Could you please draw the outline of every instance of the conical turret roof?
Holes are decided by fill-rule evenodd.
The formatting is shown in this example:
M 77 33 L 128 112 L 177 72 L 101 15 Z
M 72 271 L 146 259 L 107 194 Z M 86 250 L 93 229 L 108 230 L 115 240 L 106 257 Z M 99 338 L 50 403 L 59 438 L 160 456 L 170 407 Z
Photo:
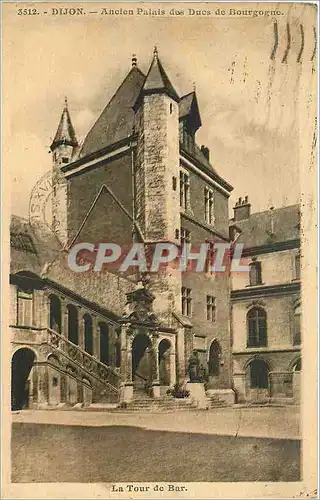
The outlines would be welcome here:
M 169 78 L 166 73 L 158 56 L 157 48 L 155 48 L 153 58 L 142 90 L 144 93 L 163 92 L 169 95 L 173 99 L 178 102 L 181 101 Z
M 64 144 L 69 145 L 74 147 L 79 145 L 76 136 L 72 123 L 67 103 L 67 99 L 65 99 L 65 104 L 60 120 L 56 134 L 50 147 L 52 151 L 60 145 Z

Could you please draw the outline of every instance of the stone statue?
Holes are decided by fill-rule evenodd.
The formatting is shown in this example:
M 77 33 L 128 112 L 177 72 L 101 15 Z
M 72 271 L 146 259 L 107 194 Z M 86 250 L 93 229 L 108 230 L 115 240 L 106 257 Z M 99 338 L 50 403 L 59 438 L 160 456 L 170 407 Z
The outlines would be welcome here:
M 190 382 L 199 382 L 200 374 L 200 363 L 198 355 L 198 352 L 195 350 L 193 350 L 189 358 L 188 363 L 188 371 Z

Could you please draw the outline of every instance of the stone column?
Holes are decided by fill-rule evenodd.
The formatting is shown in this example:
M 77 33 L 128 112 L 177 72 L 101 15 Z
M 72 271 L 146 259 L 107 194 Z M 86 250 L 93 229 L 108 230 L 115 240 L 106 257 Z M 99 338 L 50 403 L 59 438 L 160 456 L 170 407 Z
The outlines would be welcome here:
M 131 332 L 129 329 L 128 325 L 123 325 L 121 332 L 121 377 L 124 382 L 124 386 L 123 399 L 124 402 L 130 402 L 133 398 L 133 392 L 132 369 L 132 353 Z
M 15 285 L 11 284 L 10 285 L 10 293 L 11 297 L 10 304 L 10 320 L 9 320 L 11 325 L 16 325 L 17 323 L 17 290 Z
M 245 402 L 246 400 L 246 373 L 235 373 L 233 377 L 234 385 L 234 389 L 236 393 L 237 398 L 237 402 Z
M 93 314 L 92 315 L 92 325 L 93 345 L 93 355 L 96 359 L 100 360 L 100 330 L 97 323 L 98 323 L 97 316 Z
M 61 335 L 66 338 L 68 338 L 68 314 L 67 305 L 65 301 L 61 301 Z
M 46 306 L 44 301 L 43 300 L 43 293 L 41 290 L 37 290 L 35 289 L 33 293 L 33 325 L 38 328 L 41 328 L 43 325 L 42 317 L 43 315 L 43 311 L 46 311 Z M 50 315 L 50 311 L 49 309 L 49 313 Z
M 159 398 L 160 396 L 160 392 L 159 369 L 159 365 L 158 344 L 159 346 L 158 338 L 158 334 L 154 334 L 153 337 L 152 342 L 152 346 L 150 350 L 150 351 L 152 358 L 152 397 L 155 398 Z
M 77 306 L 78 316 L 78 346 L 82 349 L 84 350 L 84 343 L 85 345 L 84 336 L 84 327 L 83 310 L 81 306 Z
M 175 350 L 171 347 L 170 354 L 169 353 L 170 359 L 170 386 L 174 386 L 176 383 L 176 354 Z
M 39 407 L 44 407 L 48 406 L 49 394 L 49 386 L 48 367 L 44 364 L 39 364 L 38 366 L 37 364 L 38 380 L 38 403 Z

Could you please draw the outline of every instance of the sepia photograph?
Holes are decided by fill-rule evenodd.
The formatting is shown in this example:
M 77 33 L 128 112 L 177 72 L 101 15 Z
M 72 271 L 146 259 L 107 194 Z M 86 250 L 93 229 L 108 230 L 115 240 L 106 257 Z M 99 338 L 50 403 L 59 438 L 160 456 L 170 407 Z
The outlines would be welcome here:
M 3 230 L 2 235 L 2 389 L 4 498 L 317 498 L 317 153 L 318 5 L 309 2 L 165 3 L 64 2 L 2 3 L 2 125 Z

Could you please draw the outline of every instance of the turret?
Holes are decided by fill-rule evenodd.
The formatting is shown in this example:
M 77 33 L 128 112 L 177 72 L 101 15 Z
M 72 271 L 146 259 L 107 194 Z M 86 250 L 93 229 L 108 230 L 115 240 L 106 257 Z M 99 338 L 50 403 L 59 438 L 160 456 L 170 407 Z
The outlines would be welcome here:
M 137 146 L 135 176 L 136 188 L 136 219 L 146 240 L 151 244 L 158 242 L 171 242 L 178 245 L 180 241 L 179 155 L 179 97 L 164 69 L 159 58 L 157 49 L 155 48 L 151 64 L 144 83 L 134 107 L 135 115 L 135 129 L 138 139 Z M 151 278 L 151 287 L 156 296 L 154 307 L 156 312 L 165 321 L 170 321 L 171 313 L 180 309 L 181 299 L 181 274 L 176 270 L 170 269 L 166 277 L 157 275 Z
M 68 191 L 67 186 L 67 182 L 61 170 L 62 166 L 71 162 L 75 151 L 78 147 L 78 143 L 71 120 L 68 108 L 67 100 L 65 97 L 65 103 L 56 134 L 50 147 L 52 154 L 52 184 L 53 188 L 52 201 L 52 229 L 57 235 L 60 240 L 62 245 L 66 245 L 68 237 L 67 230 L 67 197 Z

